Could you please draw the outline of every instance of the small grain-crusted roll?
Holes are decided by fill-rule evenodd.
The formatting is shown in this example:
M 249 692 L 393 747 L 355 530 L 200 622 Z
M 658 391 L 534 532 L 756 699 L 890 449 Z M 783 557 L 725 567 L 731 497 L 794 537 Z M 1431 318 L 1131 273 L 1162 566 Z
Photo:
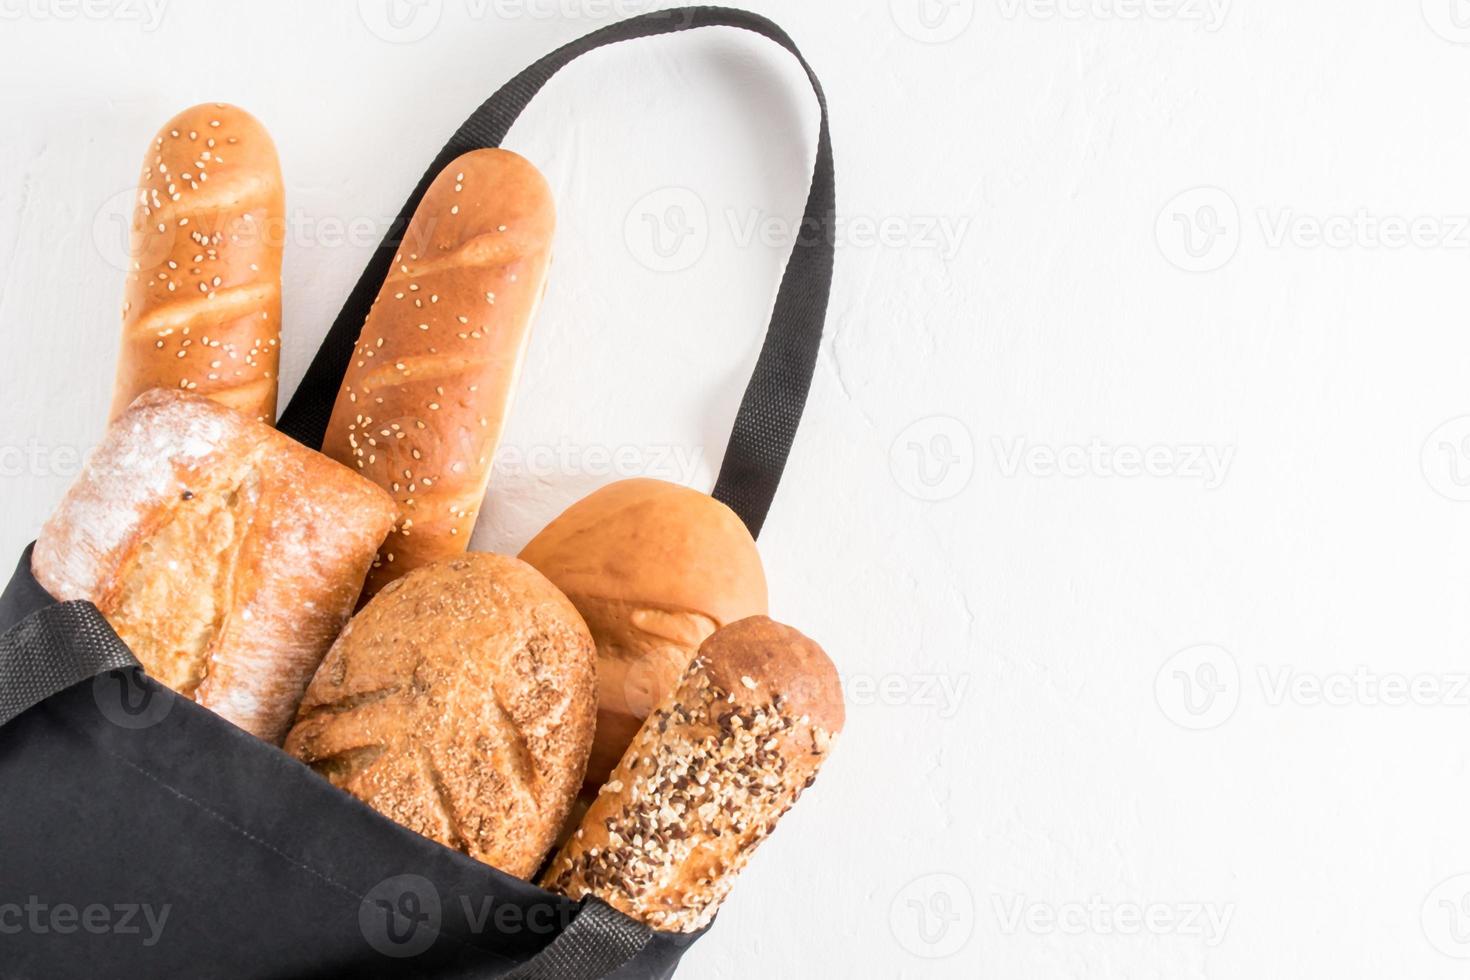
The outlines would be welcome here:
M 533 568 L 511 557 L 476 553 L 427 565 L 388 585 L 358 613 L 333 647 L 309 687 L 285 749 L 341 788 L 405 827 L 523 879 L 537 870 L 566 819 L 583 775 L 595 721 L 595 649 L 584 624 L 571 604 Z
M 719 630 L 704 643 L 676 691 L 647 718 L 612 777 L 542 877 L 542 886 L 577 900 L 591 894 L 655 929 L 690 933 L 709 923 L 753 853 L 814 778 L 846 719 L 836 668 L 818 646 L 797 631 L 762 617 L 751 617 Z
M 336 401 L 322 450 L 387 489 L 399 503 L 403 517 L 384 545 L 367 581 L 367 596 L 416 567 L 465 552 L 489 481 L 493 458 L 512 399 L 534 316 L 546 286 L 556 212 L 546 179 L 525 159 L 504 149 L 482 149 L 458 157 L 433 181 L 415 212 L 388 275 L 366 319 Z
M 158 386 L 205 395 L 258 421 L 274 423 L 277 399 L 285 193 L 275 146 L 263 126 L 247 112 L 225 103 L 197 105 L 178 114 L 158 132 L 144 161 L 132 223 L 131 266 L 127 279 L 121 342 L 111 417 L 118 417 L 139 394 Z

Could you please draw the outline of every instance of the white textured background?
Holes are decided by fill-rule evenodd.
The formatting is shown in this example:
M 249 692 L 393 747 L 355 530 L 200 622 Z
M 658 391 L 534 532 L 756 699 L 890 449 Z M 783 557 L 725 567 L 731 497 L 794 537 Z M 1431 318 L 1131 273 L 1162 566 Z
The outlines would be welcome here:
M 791 469 L 762 541 L 776 614 L 824 642 L 849 682 L 849 733 L 824 777 L 757 859 L 715 930 L 688 959 L 684 977 L 1140 978 L 1464 977 L 1470 948 L 1470 294 L 1470 3 L 1448 0 L 841 0 L 753 3 L 802 43 L 832 98 L 844 230 L 827 339 Z M 142 0 L 0 0 L 0 468 L 0 553 L 15 554 L 45 515 L 100 432 L 113 373 L 125 197 L 154 128 L 198 100 L 238 101 L 276 134 L 290 191 L 285 382 L 292 386 L 386 222 L 449 132 L 506 77 L 553 46 L 647 4 L 620 0 L 429 0 L 392 27 L 385 2 Z M 785 255 L 780 232 L 800 211 L 816 126 L 812 100 L 781 51 L 721 31 L 600 53 L 556 79 L 508 141 L 545 169 L 560 198 L 561 224 L 554 275 L 477 545 L 514 550 L 569 501 L 616 476 L 649 473 L 709 488 Z

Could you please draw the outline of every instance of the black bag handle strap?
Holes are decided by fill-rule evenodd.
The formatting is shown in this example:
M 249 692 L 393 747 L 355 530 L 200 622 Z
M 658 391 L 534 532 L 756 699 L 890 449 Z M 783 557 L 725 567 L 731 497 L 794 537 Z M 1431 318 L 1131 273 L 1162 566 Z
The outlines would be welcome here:
M 11 579 L 0 594 L 0 700 L 0 727 L 64 689 L 108 671 L 138 667 L 136 659 L 93 605 L 82 600 L 59 603 L 40 586 L 30 571 L 33 545 L 26 548 Z
M 750 31 L 776 42 L 797 58 L 812 84 L 822 112 L 814 176 L 793 253 L 782 278 L 773 313 L 752 378 L 744 394 L 713 495 L 736 511 L 753 535 L 758 535 L 776 493 L 802 414 L 814 372 L 830 294 L 835 248 L 835 175 L 827 105 L 821 83 L 789 35 L 766 17 L 737 9 L 701 6 L 651 12 L 605 27 L 568 44 L 519 73 L 476 110 L 443 148 L 406 202 L 340 312 L 279 422 L 280 430 L 313 448 L 321 446 L 332 408 L 363 324 L 415 210 L 435 177 L 458 156 L 475 149 L 499 146 L 517 117 L 557 71 L 585 53 L 618 42 L 708 27 L 731 27 Z
M 0 636 L 0 727 L 56 694 L 106 672 L 138 667 L 137 661 L 92 604 L 84 601 L 71 601 L 47 606 L 35 612 Z
M 569 925 L 555 940 L 531 960 L 501 976 L 501 980 L 599 980 L 610 975 L 636 957 L 652 938 L 651 930 L 595 898 L 588 898 Z

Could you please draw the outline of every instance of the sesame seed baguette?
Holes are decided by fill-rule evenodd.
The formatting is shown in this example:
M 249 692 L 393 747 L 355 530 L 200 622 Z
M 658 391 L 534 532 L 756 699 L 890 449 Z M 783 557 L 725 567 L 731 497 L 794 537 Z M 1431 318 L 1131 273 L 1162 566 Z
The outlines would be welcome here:
M 36 580 L 60 601 L 85 599 L 96 605 L 153 678 L 268 742 L 280 743 L 314 672 L 351 613 L 372 558 L 396 515 L 391 499 L 371 482 L 269 427 L 203 397 L 169 389 L 145 392 L 111 427 L 39 535 L 31 561 Z
M 118 366 L 110 417 L 116 419 L 139 394 L 154 388 L 178 389 L 207 396 L 267 425 L 274 423 L 277 403 L 282 252 L 285 224 L 283 183 L 275 146 L 262 125 L 245 111 L 221 102 L 188 108 L 166 123 L 156 136 L 144 162 L 132 221 L 130 267 L 126 283 Z
M 543 875 L 541 886 L 577 900 L 591 894 L 656 930 L 690 933 L 708 925 L 755 850 L 816 776 L 845 720 L 842 695 L 835 668 L 819 646 L 795 630 L 763 617 L 751 617 L 722 628 L 706 640 L 675 692 L 649 716 L 607 784 Z
M 526 159 L 503 149 L 484 149 L 457 158 L 431 184 L 410 223 L 394 263 L 366 319 L 328 425 L 323 451 L 388 490 L 400 505 L 401 519 L 383 546 L 367 581 L 366 597 L 414 568 L 465 552 L 489 481 L 492 460 L 510 405 L 534 316 L 545 288 L 555 223 L 554 205 L 547 181 Z

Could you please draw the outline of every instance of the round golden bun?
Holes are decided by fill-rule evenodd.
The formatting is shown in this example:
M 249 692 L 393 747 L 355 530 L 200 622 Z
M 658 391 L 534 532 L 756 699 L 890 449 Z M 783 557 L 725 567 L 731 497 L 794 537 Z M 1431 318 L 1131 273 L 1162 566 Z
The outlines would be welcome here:
M 586 778 L 587 789 L 595 791 L 607 778 L 649 712 L 673 690 L 704 640 L 724 625 L 768 612 L 767 586 L 757 546 L 742 521 L 730 508 L 704 493 L 656 479 L 630 479 L 601 488 L 571 506 L 525 546 L 519 557 L 539 570 L 569 598 L 584 618 L 598 647 L 598 725 Z

